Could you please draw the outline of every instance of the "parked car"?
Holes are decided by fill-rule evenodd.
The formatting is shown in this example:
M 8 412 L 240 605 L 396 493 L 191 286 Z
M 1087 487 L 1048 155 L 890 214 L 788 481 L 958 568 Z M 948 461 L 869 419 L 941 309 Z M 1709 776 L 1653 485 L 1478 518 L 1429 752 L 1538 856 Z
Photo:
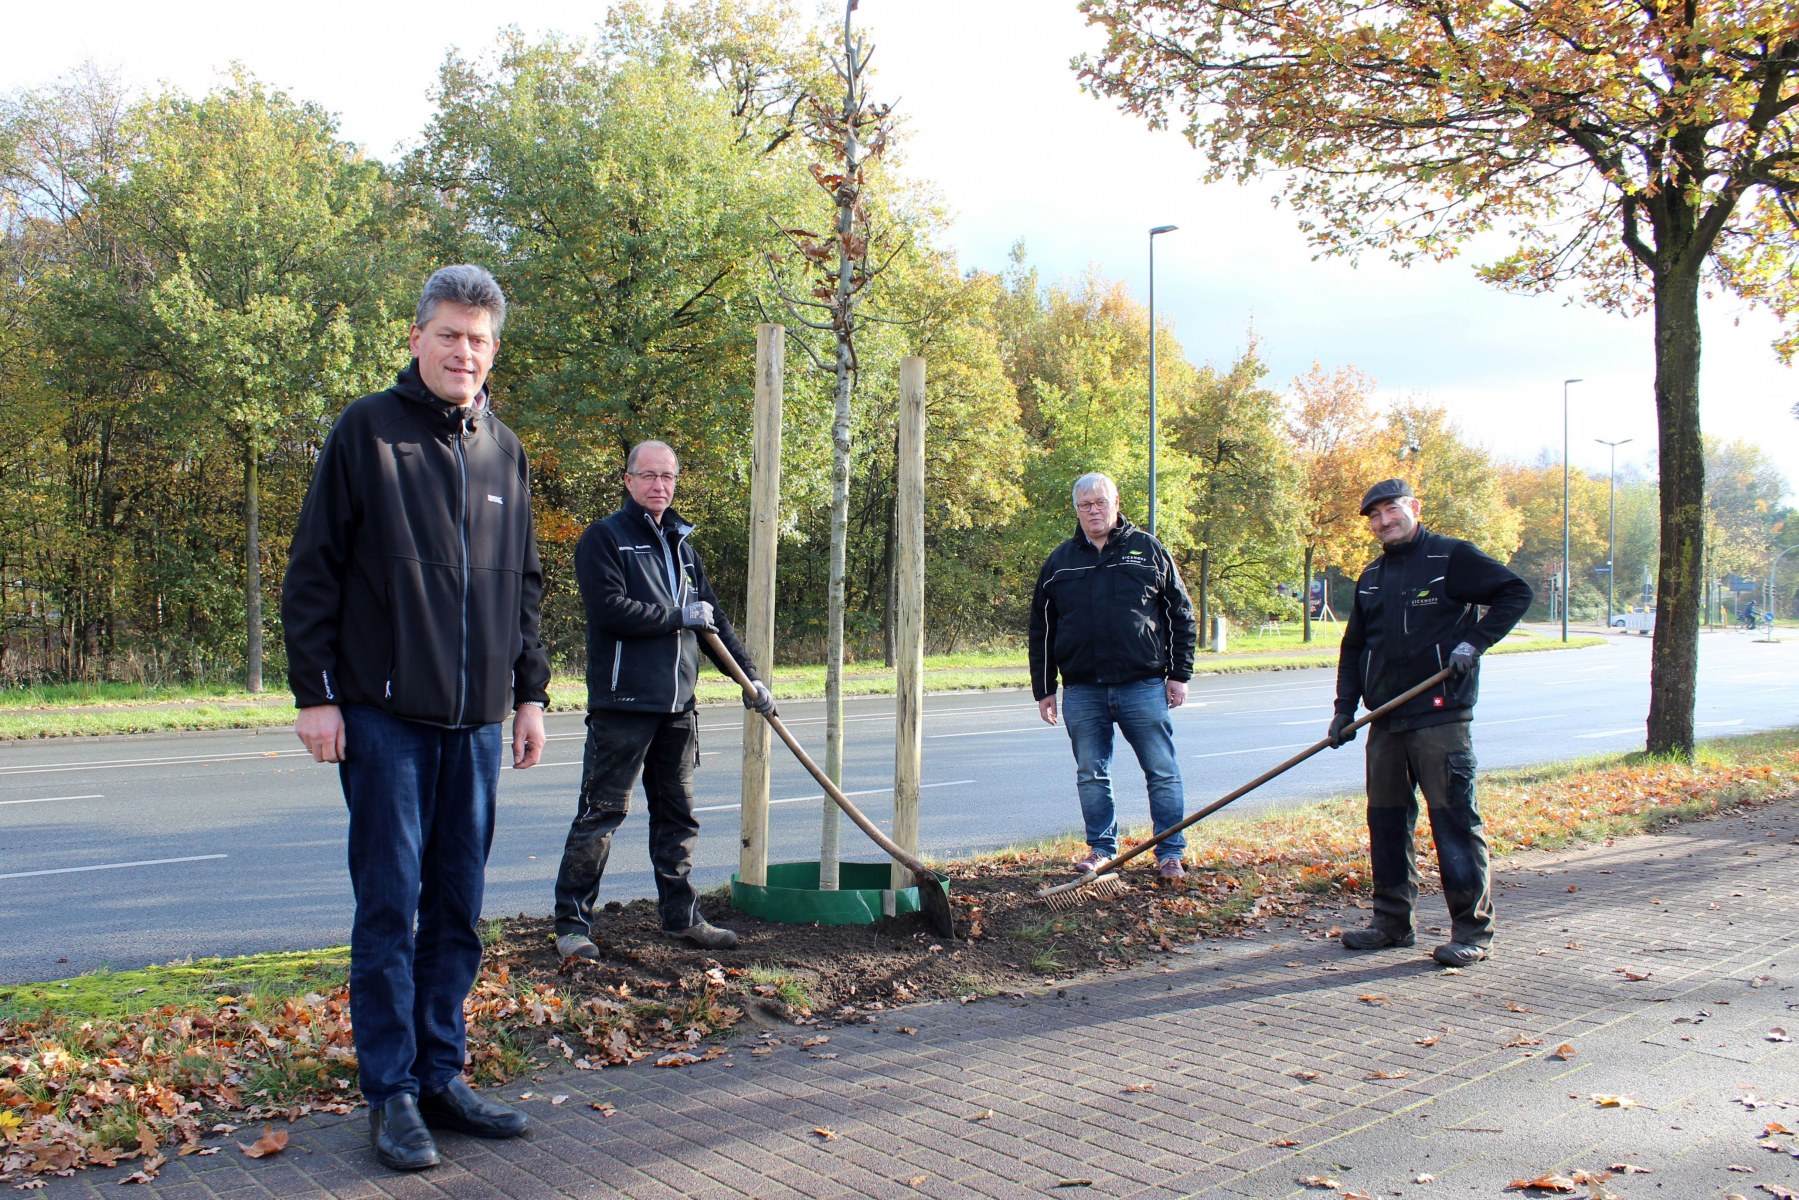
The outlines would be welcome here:
M 1651 612 L 1614 613 L 1611 623 L 1611 627 L 1646 635 L 1652 634 L 1655 626 L 1655 614 Z

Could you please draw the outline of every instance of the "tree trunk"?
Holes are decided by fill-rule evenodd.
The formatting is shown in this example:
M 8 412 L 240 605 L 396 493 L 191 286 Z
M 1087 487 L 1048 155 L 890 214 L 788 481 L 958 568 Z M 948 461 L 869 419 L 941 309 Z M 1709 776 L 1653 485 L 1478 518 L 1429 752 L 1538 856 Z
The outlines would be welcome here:
M 244 506 L 246 549 L 245 595 L 247 643 L 246 691 L 259 694 L 263 689 L 263 645 L 259 529 L 259 485 L 256 441 L 253 437 L 246 440 L 244 462 Z
M 832 433 L 832 496 L 828 580 L 828 600 L 825 696 L 826 738 L 825 771 L 836 785 L 842 786 L 843 739 L 842 688 L 846 557 L 851 439 L 851 348 L 847 337 L 838 338 L 836 402 Z M 822 807 L 820 890 L 838 890 L 841 812 L 828 797 Z
M 1301 596 L 1302 604 L 1303 642 L 1310 643 L 1312 639 L 1312 622 L 1310 608 L 1310 588 L 1312 580 L 1312 567 L 1314 548 L 1309 543 L 1304 550 L 1304 573 Z M 1328 587 L 1324 593 L 1328 598 Z
M 1646 745 L 1651 753 L 1690 758 L 1694 747 L 1694 713 L 1704 549 L 1704 454 L 1699 411 L 1700 330 L 1698 307 L 1699 278 L 1696 272 L 1666 273 L 1656 280 L 1654 309 L 1659 456 L 1661 465 L 1659 577 Z
M 1208 605 L 1209 583 L 1209 546 L 1201 549 L 1198 604 L 1198 639 L 1201 649 L 1206 646 L 1209 635 L 1209 609 Z

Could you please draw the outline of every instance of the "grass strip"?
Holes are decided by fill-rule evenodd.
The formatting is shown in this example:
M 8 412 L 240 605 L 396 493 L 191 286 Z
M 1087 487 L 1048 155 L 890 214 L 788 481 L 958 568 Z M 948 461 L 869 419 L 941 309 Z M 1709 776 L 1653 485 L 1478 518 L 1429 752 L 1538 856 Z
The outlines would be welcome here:
M 247 692 L 221 692 L 216 698 L 188 706 L 182 697 L 137 688 L 128 699 L 100 689 L 84 702 L 62 697 L 60 703 L 87 703 L 96 707 L 38 712 L 16 709 L 0 712 L 0 740 L 262 728 L 293 725 L 297 715 L 293 705 L 258 701 Z M 1005 651 L 927 657 L 924 684 L 929 692 L 982 691 L 1027 686 L 1029 665 L 1021 651 Z M 1335 663 L 1336 648 L 1332 643 L 1308 652 L 1201 654 L 1195 663 L 1195 676 L 1313 668 Z M 824 696 L 823 666 L 777 667 L 772 691 L 779 700 L 811 700 Z M 1582 648 L 1606 643 L 1600 636 L 1577 637 L 1568 642 L 1516 633 L 1488 651 L 1488 655 Z M 851 666 L 843 677 L 845 696 L 890 695 L 895 689 L 893 669 L 857 670 Z M 585 684 L 578 676 L 556 676 L 550 687 L 550 710 L 556 712 L 581 711 L 585 706 Z M 724 703 L 738 699 L 738 689 L 705 662 L 695 691 L 701 704 Z M 24 693 L 17 690 L 0 695 L 0 710 Z M 51 688 L 40 695 L 63 695 Z

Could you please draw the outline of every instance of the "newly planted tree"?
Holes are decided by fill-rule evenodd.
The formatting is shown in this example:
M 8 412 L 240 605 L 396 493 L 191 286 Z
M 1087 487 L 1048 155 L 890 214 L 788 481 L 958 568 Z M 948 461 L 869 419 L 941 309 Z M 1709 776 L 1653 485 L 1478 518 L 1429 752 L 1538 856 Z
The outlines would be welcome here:
M 812 174 L 832 204 L 833 224 L 827 236 L 802 228 L 787 229 L 795 254 L 815 281 L 808 295 L 797 295 L 784 283 L 778 264 L 774 271 L 775 284 L 794 318 L 808 329 L 831 336 L 834 353 L 827 364 L 802 337 L 799 344 L 834 376 L 829 567 L 827 597 L 826 696 L 826 773 L 841 784 L 843 748 L 842 701 L 845 588 L 851 464 L 852 399 L 858 370 L 857 335 L 870 319 L 857 310 L 869 287 L 888 263 L 875 261 L 881 237 L 873 227 L 866 189 L 869 167 L 885 151 L 892 128 L 890 106 L 869 102 L 866 85 L 872 49 L 852 28 L 856 0 L 849 0 L 844 15 L 842 59 L 833 60 L 843 92 L 841 102 L 834 106 L 814 97 L 806 136 L 826 160 L 812 167 Z M 835 804 L 824 802 L 820 889 L 836 889 L 840 816 Z
M 1799 237 L 1799 9 L 1788 0 L 1689 0 L 1685 3 L 1573 0 L 1545 5 L 1520 0 L 1082 0 L 1083 11 L 1110 34 L 1104 51 L 1077 62 L 1085 85 L 1160 127 L 1177 120 L 1192 143 L 1207 152 L 1215 178 L 1281 171 L 1308 236 L 1326 253 L 1387 250 L 1400 259 L 1450 257 L 1479 235 L 1503 231 L 1513 249 L 1480 271 L 1490 283 L 1527 292 L 1573 287 L 1588 301 L 1612 310 L 1653 312 L 1661 475 L 1660 587 L 1647 739 L 1651 751 L 1691 754 L 1703 542 L 1704 453 L 1699 421 L 1700 293 L 1709 286 L 1769 303 L 1783 316 L 1798 307 L 1793 268 Z

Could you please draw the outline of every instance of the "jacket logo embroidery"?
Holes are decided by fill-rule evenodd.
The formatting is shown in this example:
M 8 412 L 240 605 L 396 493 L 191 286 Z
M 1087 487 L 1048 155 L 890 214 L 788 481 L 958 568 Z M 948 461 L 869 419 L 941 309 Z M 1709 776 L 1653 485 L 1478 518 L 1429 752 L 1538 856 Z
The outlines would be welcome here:
M 493 494 L 487 494 L 486 501 L 504 506 L 504 500 L 501 496 Z

